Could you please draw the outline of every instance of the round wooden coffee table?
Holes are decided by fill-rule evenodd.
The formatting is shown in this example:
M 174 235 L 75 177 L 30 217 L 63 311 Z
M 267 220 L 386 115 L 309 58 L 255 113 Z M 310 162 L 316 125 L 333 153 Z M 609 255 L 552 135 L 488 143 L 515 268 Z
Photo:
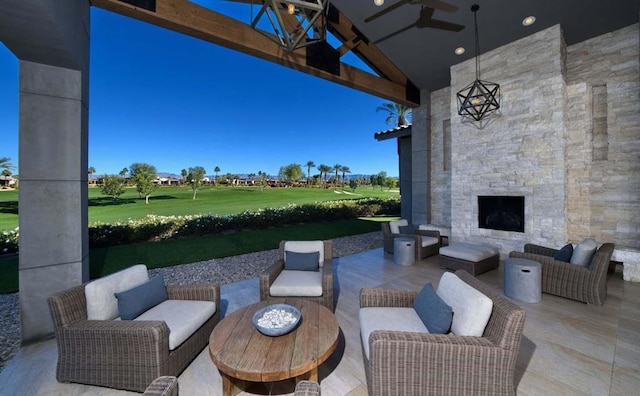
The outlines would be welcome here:
M 325 361 L 335 350 L 338 342 L 339 326 L 334 314 L 323 306 L 308 300 L 292 298 L 277 298 L 269 301 L 264 301 L 241 308 L 223 319 L 214 329 L 210 337 L 209 346 L 210 357 L 221 373 L 223 382 L 223 395 L 228 396 L 236 394 L 245 388 L 245 382 L 269 382 L 290 379 L 318 381 L 317 367 Z M 285 335 L 274 337 L 263 335 L 255 329 L 252 320 L 253 315 L 259 308 L 276 303 L 283 303 L 295 306 L 301 311 L 302 320 L 295 330 Z

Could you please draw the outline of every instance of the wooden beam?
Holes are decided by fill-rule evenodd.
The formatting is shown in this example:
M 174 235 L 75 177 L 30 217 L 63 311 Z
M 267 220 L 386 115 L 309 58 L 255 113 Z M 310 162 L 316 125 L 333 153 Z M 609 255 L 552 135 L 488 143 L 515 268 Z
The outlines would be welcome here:
M 253 29 L 249 25 L 185 0 L 156 0 L 156 11 L 152 12 L 117 0 L 91 0 L 92 5 L 136 19 L 140 20 L 254 56 L 377 96 L 412 107 L 418 107 L 420 103 L 407 99 L 407 82 L 391 81 L 371 74 L 344 63 L 340 63 L 340 76 L 306 65 L 306 49 L 302 48 L 294 51 L 287 51 L 262 33 Z
M 406 85 L 409 80 L 407 76 L 380 51 L 374 44 L 361 34 L 353 24 L 342 12 L 338 11 L 339 17 L 337 23 L 330 22 L 330 29 L 334 35 L 343 40 L 348 40 L 355 34 L 359 34 L 362 41 L 358 46 L 358 50 L 355 54 L 379 74 L 391 81 L 400 84 Z

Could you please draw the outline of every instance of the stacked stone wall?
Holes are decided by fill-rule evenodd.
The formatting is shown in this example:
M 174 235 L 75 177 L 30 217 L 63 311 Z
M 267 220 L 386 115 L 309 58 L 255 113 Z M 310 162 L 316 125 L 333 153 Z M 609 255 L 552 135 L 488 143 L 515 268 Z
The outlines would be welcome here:
M 431 126 L 431 173 L 432 171 L 430 202 L 431 208 L 431 223 L 437 225 L 449 228 L 451 223 L 451 135 L 450 102 L 451 89 L 448 87 L 431 93 L 431 105 L 432 109 Z
M 482 129 L 478 129 L 471 124 L 463 122 L 457 114 L 456 93 L 475 79 L 475 61 L 471 59 L 451 68 L 452 83 L 450 96 L 451 144 L 452 157 L 451 174 L 451 224 L 453 241 L 480 241 L 501 247 L 503 256 L 512 250 L 521 250 L 524 243 L 536 243 L 553 246 L 566 239 L 565 192 L 565 116 L 566 88 L 563 73 L 564 44 L 560 27 L 555 26 L 480 56 L 481 79 L 501 84 L 502 114 Z M 498 195 L 525 196 L 525 233 L 492 230 L 478 228 L 478 195 Z

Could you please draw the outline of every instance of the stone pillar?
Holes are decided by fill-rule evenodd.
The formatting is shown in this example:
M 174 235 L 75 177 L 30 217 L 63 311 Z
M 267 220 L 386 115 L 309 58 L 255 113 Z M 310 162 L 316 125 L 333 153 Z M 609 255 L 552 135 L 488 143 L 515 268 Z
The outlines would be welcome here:
M 22 340 L 27 341 L 39 338 L 53 331 L 46 300 L 51 294 L 88 280 L 88 247 L 87 132 L 88 108 L 82 94 L 84 72 L 20 60 L 19 68 L 20 110 L 19 162 L 20 174 L 19 207 L 20 241 L 19 262 L 19 280 Z
M 431 120 L 430 116 L 431 112 L 430 91 L 426 90 L 421 90 L 421 106 L 413 110 L 412 115 L 412 132 L 411 136 L 412 162 L 412 216 L 411 220 L 413 224 L 427 224 L 431 222 L 430 203 L 431 159 Z
M 19 166 L 20 180 L 19 203 L 20 246 L 19 255 L 19 292 L 22 343 L 38 340 L 54 331 L 46 300 L 51 294 L 88 280 L 88 173 L 88 81 L 89 59 L 89 2 L 85 0 L 68 0 L 52 2 L 47 0 L 4 0 L 0 6 L 0 40 L 19 58 Z
M 401 217 L 405 219 L 412 219 L 412 151 L 411 136 L 407 137 L 401 137 L 397 139 L 399 162 L 400 189 L 401 199 Z

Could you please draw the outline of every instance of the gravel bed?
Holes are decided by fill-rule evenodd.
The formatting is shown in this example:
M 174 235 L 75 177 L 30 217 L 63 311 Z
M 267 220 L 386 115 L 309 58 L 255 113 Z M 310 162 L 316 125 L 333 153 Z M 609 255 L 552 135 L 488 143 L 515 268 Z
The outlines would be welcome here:
M 177 285 L 197 283 L 212 283 L 227 284 L 256 277 L 276 260 L 278 256 L 278 249 L 253 253 L 164 268 L 150 270 L 150 276 L 160 273 L 164 274 L 166 285 Z M 20 329 L 18 293 L 0 294 L 0 372 L 7 363 L 17 352 L 20 346 Z M 382 232 L 373 232 L 352 236 L 333 239 L 333 251 L 334 257 L 341 257 L 382 247 Z

